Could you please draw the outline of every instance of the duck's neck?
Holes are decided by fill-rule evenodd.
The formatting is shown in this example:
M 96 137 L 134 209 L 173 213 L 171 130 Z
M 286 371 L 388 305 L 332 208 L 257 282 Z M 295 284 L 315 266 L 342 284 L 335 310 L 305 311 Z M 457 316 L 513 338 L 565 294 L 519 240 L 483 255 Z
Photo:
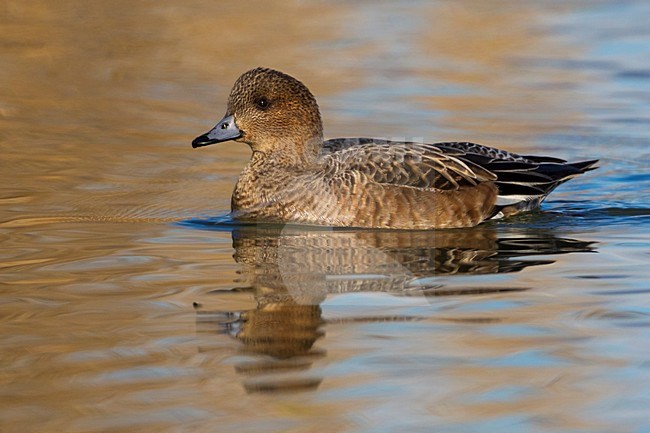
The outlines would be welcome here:
M 251 159 L 239 176 L 232 197 L 231 205 L 233 211 L 251 211 L 259 207 L 260 203 L 266 203 L 273 197 L 290 183 L 297 170 L 295 161 L 283 157 L 283 155 L 273 154 L 269 155 L 260 151 L 254 151 Z

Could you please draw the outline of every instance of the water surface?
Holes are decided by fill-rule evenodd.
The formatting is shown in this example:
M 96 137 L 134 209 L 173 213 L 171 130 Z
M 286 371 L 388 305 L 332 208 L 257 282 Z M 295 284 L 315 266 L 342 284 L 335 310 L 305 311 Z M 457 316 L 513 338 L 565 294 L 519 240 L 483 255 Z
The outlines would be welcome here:
M 197 431 L 277 432 L 508 431 L 642 432 L 650 430 L 650 132 L 650 6 L 642 1 L 404 2 L 125 2 L 29 1 L 8 1 L 0 7 L 0 167 L 0 316 L 0 432 Z M 278 68 L 303 80 L 318 97 L 328 138 L 346 136 L 475 141 L 524 153 L 548 154 L 572 160 L 600 158 L 600 168 L 558 188 L 539 212 L 470 229 L 432 232 L 312 229 L 294 226 L 237 226 L 227 216 L 232 187 L 250 152 L 235 142 L 192 151 L 190 141 L 222 117 L 229 88 L 240 72 L 259 65 Z

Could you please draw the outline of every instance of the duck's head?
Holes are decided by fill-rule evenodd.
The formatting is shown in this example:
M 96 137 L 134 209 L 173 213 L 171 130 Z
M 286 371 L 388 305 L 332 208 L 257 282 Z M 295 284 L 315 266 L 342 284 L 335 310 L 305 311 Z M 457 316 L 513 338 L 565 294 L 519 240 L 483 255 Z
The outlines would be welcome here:
M 192 144 L 194 148 L 231 140 L 248 143 L 253 150 L 268 154 L 281 153 L 298 157 L 316 155 L 322 143 L 322 123 L 317 103 L 314 97 L 304 84 L 292 77 L 276 70 L 264 68 L 256 68 L 245 73 L 238 78 L 231 91 L 228 101 L 226 115 L 212 130 L 194 139 Z

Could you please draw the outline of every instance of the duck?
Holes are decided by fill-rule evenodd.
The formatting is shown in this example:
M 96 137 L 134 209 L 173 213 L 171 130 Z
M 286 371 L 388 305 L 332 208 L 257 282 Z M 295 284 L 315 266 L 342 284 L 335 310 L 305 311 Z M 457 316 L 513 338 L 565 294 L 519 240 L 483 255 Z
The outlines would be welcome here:
M 225 116 L 210 130 L 191 141 L 194 148 L 230 141 L 245 143 L 252 149 L 251 158 L 237 180 L 231 199 L 231 214 L 234 220 L 243 223 L 271 223 L 353 228 L 421 230 L 472 227 L 490 220 L 503 218 L 536 209 L 557 186 L 596 167 L 597 159 L 571 163 L 556 157 L 523 155 L 470 142 L 449 142 L 427 143 L 367 138 L 337 138 L 324 140 L 321 114 L 315 97 L 300 80 L 277 70 L 259 67 L 242 74 L 235 82 L 228 98 Z

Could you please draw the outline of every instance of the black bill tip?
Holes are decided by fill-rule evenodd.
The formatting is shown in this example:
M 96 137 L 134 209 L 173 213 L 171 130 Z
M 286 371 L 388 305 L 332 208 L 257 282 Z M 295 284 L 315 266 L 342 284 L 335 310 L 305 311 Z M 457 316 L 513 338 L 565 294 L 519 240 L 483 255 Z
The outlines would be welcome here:
M 208 133 L 207 133 L 195 138 L 192 142 L 192 147 L 195 148 L 201 147 L 216 143 L 219 141 L 214 139 L 208 136 Z

